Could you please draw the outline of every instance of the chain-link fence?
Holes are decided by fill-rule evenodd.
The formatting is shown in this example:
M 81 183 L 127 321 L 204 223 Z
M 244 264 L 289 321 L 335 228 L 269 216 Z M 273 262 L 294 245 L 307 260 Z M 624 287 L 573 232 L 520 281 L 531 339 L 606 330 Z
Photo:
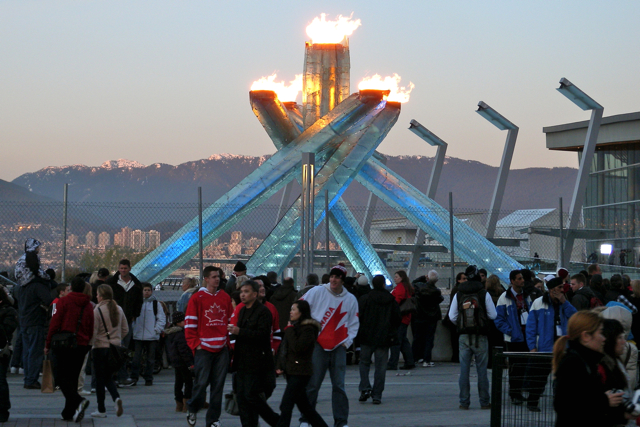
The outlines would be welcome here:
M 43 265 L 54 268 L 60 274 L 63 261 L 63 250 L 66 250 L 66 276 L 84 272 L 92 272 L 103 266 L 115 271 L 118 260 L 125 257 L 136 263 L 160 245 L 171 241 L 175 254 L 169 278 L 179 278 L 189 275 L 199 277 L 198 203 L 95 203 L 69 202 L 66 206 L 66 230 L 62 227 L 65 205 L 61 202 L 22 202 L 0 201 L 0 270 L 8 270 L 10 278 L 16 262 L 23 252 L 23 244 L 27 237 L 35 237 L 44 243 L 40 254 Z M 391 275 L 400 268 L 409 271 L 414 278 L 434 269 L 439 272 L 443 285 L 451 281 L 451 273 L 463 270 L 467 264 L 461 256 L 454 256 L 453 265 L 447 248 L 451 230 L 445 229 L 446 237 L 421 233 L 411 219 L 413 213 L 410 208 L 395 210 L 379 201 L 376 206 L 334 206 L 333 211 L 359 226 Z M 279 206 L 263 204 L 245 213 L 243 206 L 218 207 L 203 203 L 203 256 L 205 265 L 218 265 L 229 274 L 237 260 L 247 262 L 253 254 L 270 254 L 269 250 L 260 246 L 275 228 L 278 219 L 287 212 Z M 567 231 L 559 232 L 568 222 L 567 214 L 560 215 L 558 209 L 533 209 L 498 213 L 494 236 L 489 238 L 499 249 L 519 263 L 539 273 L 555 272 L 563 251 L 561 241 L 567 239 Z M 620 230 L 603 230 L 585 229 L 581 223 L 581 231 L 574 236 L 570 267 L 571 273 L 585 269 L 588 264 L 595 261 L 603 265 L 604 273 L 626 273 L 635 279 L 640 255 L 639 239 L 615 240 Z M 340 230 L 332 228 L 328 240 L 324 220 L 315 232 L 315 273 L 325 273 L 330 265 L 341 262 L 351 267 L 346 251 L 340 244 Z M 464 224 L 454 229 L 454 252 L 463 252 L 459 248 L 476 244 L 478 236 L 485 236 L 490 213 L 486 210 L 462 210 L 453 208 L 457 224 Z M 294 244 L 287 254 L 289 273 L 295 273 L 299 264 Z M 447 209 L 429 212 L 441 229 L 449 213 Z M 601 254 L 600 245 L 606 242 L 612 243 L 612 255 Z M 288 238 L 293 242 L 299 239 L 299 228 L 293 227 Z M 188 233 L 177 233 L 186 225 Z M 282 241 L 277 249 L 286 252 Z

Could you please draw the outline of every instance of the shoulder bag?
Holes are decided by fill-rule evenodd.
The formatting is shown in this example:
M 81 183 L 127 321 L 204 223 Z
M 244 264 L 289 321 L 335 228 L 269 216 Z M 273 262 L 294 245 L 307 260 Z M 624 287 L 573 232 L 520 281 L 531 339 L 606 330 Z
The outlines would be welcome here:
M 119 370 L 127 361 L 129 359 L 128 350 L 127 348 L 120 345 L 115 345 L 110 342 L 110 336 L 106 322 L 102 313 L 101 308 L 98 308 L 99 313 L 106 333 L 107 339 L 109 342 L 109 349 L 107 361 L 107 366 L 108 372 L 115 372 Z
M 51 342 L 51 348 L 56 349 L 72 349 L 77 347 L 77 333 L 81 324 L 84 310 L 86 305 L 81 309 L 76 328 L 75 332 L 61 331 L 57 332 L 52 335 Z

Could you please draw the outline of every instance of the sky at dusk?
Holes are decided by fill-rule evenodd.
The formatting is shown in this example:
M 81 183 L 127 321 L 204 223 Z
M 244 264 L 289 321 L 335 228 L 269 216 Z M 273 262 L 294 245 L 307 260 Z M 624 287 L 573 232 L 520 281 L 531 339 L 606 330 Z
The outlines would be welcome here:
M 350 38 L 352 93 L 366 76 L 400 74 L 403 84 L 416 84 L 408 103 L 404 104 L 397 124 L 378 150 L 391 155 L 435 155 L 435 150 L 406 129 L 414 118 L 449 144 L 448 155 L 498 166 L 507 132 L 500 131 L 475 112 L 480 99 L 520 127 L 512 168 L 567 166 L 577 167 L 577 154 L 547 151 L 541 127 L 588 119 L 590 114 L 581 110 L 555 90 L 561 77 L 566 77 L 604 106 L 604 116 L 640 111 L 640 0 L 597 1 L 377 1 L 267 2 L 169 1 L 161 0 L 57 1 L 3 0 L 0 4 L 0 179 L 9 180 L 44 167 L 77 164 L 97 166 L 107 160 L 125 158 L 147 164 L 160 163 L 177 164 L 221 153 L 260 155 L 273 153 L 275 148 L 250 109 L 248 92 L 253 81 L 277 71 L 278 79 L 290 81 L 303 70 L 305 27 L 322 12 L 330 18 L 351 14 L 363 23 Z

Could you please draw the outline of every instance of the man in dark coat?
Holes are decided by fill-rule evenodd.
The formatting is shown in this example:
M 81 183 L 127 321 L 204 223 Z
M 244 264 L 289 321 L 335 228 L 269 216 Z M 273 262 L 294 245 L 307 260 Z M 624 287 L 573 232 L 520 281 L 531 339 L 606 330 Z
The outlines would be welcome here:
M 114 300 L 122 308 L 128 323 L 129 331 L 127 335 L 121 340 L 124 347 L 129 347 L 133 333 L 132 322 L 140 315 L 143 302 L 143 290 L 141 282 L 135 276 L 130 273 L 131 265 L 129 259 L 123 259 L 119 262 L 118 271 L 106 282 L 112 287 Z M 130 386 L 135 383 L 132 379 L 128 377 L 126 366 L 123 366 L 118 375 L 121 385 L 126 386 Z
M 229 325 L 228 330 L 232 335 L 232 341 L 235 337 L 235 345 L 232 369 L 236 371 L 237 398 L 240 411 L 240 418 L 243 426 L 258 426 L 258 416 L 262 417 L 271 427 L 278 422 L 279 416 L 260 395 L 264 391 L 266 380 L 265 373 L 275 370 L 274 360 L 272 356 L 270 339 L 272 326 L 272 316 L 269 310 L 258 301 L 259 284 L 252 280 L 245 281 L 240 290 L 240 297 L 245 306 L 239 311 L 237 326 Z
M 298 291 L 295 290 L 293 279 L 288 278 L 283 281 L 283 284 L 276 287 L 271 297 L 268 301 L 275 306 L 279 316 L 279 327 L 280 331 L 284 331 L 288 323 L 292 304 L 298 299 Z
M 360 341 L 360 382 L 359 389 L 361 393 L 359 401 L 364 402 L 371 396 L 374 404 L 380 404 L 382 393 L 384 389 L 386 372 L 390 346 L 397 342 L 397 330 L 401 322 L 399 306 L 389 291 L 385 289 L 385 279 L 382 275 L 378 275 L 373 278 L 373 289 L 359 299 L 359 309 L 360 327 L 358 336 Z M 374 384 L 372 388 L 369 379 L 369 373 L 372 355 L 375 357 L 374 376 Z
M 238 261 L 235 265 L 232 273 L 228 279 L 225 288 L 223 288 L 230 297 L 236 290 L 236 281 L 237 277 L 240 277 L 247 274 L 247 267 L 242 261 Z
M 435 269 L 428 272 L 428 278 L 426 283 L 416 282 L 413 283 L 417 304 L 417 311 L 412 317 L 411 322 L 411 326 L 414 338 L 412 349 L 414 357 L 418 364 L 422 359 L 423 367 L 431 367 L 435 366 L 432 360 L 432 352 L 437 324 L 438 321 L 442 320 L 442 314 L 440 308 L 440 304 L 444 299 L 440 291 L 436 286 L 439 277 Z

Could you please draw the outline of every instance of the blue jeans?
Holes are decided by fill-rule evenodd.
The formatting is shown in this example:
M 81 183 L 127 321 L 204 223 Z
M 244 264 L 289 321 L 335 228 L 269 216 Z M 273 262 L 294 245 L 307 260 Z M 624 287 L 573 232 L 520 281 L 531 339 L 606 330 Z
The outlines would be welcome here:
M 342 345 L 331 351 L 326 351 L 316 342 L 312 358 L 313 372 L 307 388 L 307 395 L 312 408 L 315 409 L 319 391 L 328 369 L 332 385 L 332 410 L 335 424 L 334 427 L 342 427 L 348 425 L 349 404 L 345 389 L 346 357 L 346 348 Z M 310 422 L 303 415 L 300 419 L 301 422 Z
M 405 366 L 415 366 L 412 349 L 407 337 L 408 324 L 401 324 L 398 328 L 398 340 L 399 344 L 395 345 L 390 348 L 390 355 L 387 370 L 396 370 L 398 367 L 400 351 L 402 353 Z
M 487 374 L 488 354 L 488 336 L 463 334 L 459 336 L 460 368 L 459 386 L 460 390 L 459 400 L 461 406 L 469 407 L 470 403 L 470 368 L 472 355 L 475 355 L 475 359 L 478 379 L 478 390 L 481 406 L 486 406 L 490 404 L 489 383 Z
M 206 393 L 207 388 L 211 385 L 210 396 L 210 405 L 206 415 L 206 426 L 210 426 L 214 422 L 219 421 L 222 408 L 222 394 L 229 363 L 229 352 L 226 347 L 217 353 L 213 353 L 206 350 L 196 350 L 194 356 L 194 366 L 195 378 L 192 397 L 188 402 L 188 411 L 196 413 L 201 409 L 205 401 Z
M 380 399 L 384 389 L 386 376 L 387 364 L 389 356 L 389 347 L 379 347 L 362 344 L 361 347 L 359 367 L 360 377 L 359 391 L 371 391 L 371 395 L 373 399 Z M 372 356 L 375 356 L 374 373 L 374 384 L 372 389 L 369 378 L 369 374 Z
M 153 381 L 153 372 L 155 364 L 156 348 L 158 341 L 152 340 L 148 341 L 138 340 L 134 340 L 134 356 L 131 369 L 131 380 L 137 381 L 140 375 L 140 371 L 142 370 L 142 377 L 147 381 Z M 141 363 L 143 351 L 146 353 L 146 364 L 143 370 L 141 368 Z
M 44 351 L 46 336 L 48 331 L 45 326 L 31 326 L 22 330 L 23 350 L 24 385 L 35 385 L 38 381 L 39 375 L 43 365 Z

